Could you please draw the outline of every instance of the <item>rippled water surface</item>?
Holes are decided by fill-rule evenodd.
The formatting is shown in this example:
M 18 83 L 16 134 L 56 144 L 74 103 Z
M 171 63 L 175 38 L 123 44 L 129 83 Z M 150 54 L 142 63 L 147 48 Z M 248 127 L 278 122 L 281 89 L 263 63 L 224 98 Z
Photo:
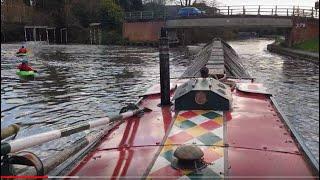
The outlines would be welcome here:
M 25 126 L 19 133 L 18 137 L 39 133 L 118 113 L 121 108 L 128 103 L 133 103 L 138 99 L 138 95 L 154 84 L 159 82 L 159 73 L 158 50 L 154 48 L 140 47 L 100 46 L 76 45 L 56 45 L 35 47 L 29 47 L 31 51 L 30 61 L 32 66 L 40 71 L 38 76 L 33 80 L 22 80 L 15 74 L 18 58 L 14 56 L 15 51 L 19 48 L 20 44 L 1 44 L 1 124 L 2 128 L 16 122 L 28 122 L 57 120 L 54 124 Z M 257 78 L 257 82 L 263 82 L 270 91 L 274 93 L 279 104 L 293 124 L 306 141 L 307 145 L 318 159 L 319 155 L 319 109 L 319 66 L 305 61 L 295 60 L 267 52 L 266 45 L 273 41 L 257 39 L 256 40 L 236 41 L 230 42 L 231 46 L 238 52 L 244 65 L 252 76 Z M 64 148 L 66 144 L 73 142 L 87 133 L 80 133 L 32 148 L 31 151 L 36 152 L 42 159 Z M 189 63 L 180 51 L 173 49 L 170 53 L 171 77 L 178 77 Z

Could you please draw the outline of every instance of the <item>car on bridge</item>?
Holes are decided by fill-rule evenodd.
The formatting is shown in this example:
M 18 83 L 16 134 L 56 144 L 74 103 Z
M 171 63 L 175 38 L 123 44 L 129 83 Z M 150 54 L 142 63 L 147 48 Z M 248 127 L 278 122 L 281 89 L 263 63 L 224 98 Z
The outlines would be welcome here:
M 204 11 L 200 11 L 198 8 L 192 7 L 185 7 L 180 9 L 179 8 L 178 15 L 178 16 L 183 17 L 194 16 L 198 16 L 205 15 L 205 12 Z

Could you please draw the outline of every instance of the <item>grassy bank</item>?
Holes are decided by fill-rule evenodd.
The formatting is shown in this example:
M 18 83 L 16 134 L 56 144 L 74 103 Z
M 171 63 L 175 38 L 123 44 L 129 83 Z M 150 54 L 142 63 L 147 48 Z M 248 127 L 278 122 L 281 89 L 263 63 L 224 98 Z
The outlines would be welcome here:
M 310 40 L 309 40 L 299 44 L 294 45 L 293 48 L 296 49 L 312 52 L 319 52 L 319 38 L 316 39 Z

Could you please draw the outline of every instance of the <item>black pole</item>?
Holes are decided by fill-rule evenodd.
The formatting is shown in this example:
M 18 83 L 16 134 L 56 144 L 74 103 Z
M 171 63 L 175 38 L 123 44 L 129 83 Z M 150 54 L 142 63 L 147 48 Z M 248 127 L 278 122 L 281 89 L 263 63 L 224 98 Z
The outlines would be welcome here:
M 160 68 L 160 76 L 161 96 L 161 105 L 170 105 L 170 78 L 169 59 L 169 44 L 167 35 L 167 31 L 165 28 L 161 28 L 161 33 L 159 47 Z

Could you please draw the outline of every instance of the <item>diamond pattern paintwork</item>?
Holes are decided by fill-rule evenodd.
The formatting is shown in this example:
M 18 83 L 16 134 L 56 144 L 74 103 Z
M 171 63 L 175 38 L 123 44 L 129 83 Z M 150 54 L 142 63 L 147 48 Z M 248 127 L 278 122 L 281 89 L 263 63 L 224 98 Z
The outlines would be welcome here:
M 167 138 L 161 151 L 149 173 L 148 179 L 157 179 L 157 176 L 165 176 L 171 179 L 197 179 L 202 178 L 206 179 L 209 177 L 215 179 L 222 179 L 224 172 L 224 165 L 223 134 L 223 119 L 222 112 L 196 110 L 192 111 L 183 111 L 179 112 L 170 131 L 168 138 Z M 182 144 L 197 145 L 204 153 L 204 161 L 211 164 L 207 167 L 197 172 L 175 169 L 171 165 L 173 154 L 177 147 Z

